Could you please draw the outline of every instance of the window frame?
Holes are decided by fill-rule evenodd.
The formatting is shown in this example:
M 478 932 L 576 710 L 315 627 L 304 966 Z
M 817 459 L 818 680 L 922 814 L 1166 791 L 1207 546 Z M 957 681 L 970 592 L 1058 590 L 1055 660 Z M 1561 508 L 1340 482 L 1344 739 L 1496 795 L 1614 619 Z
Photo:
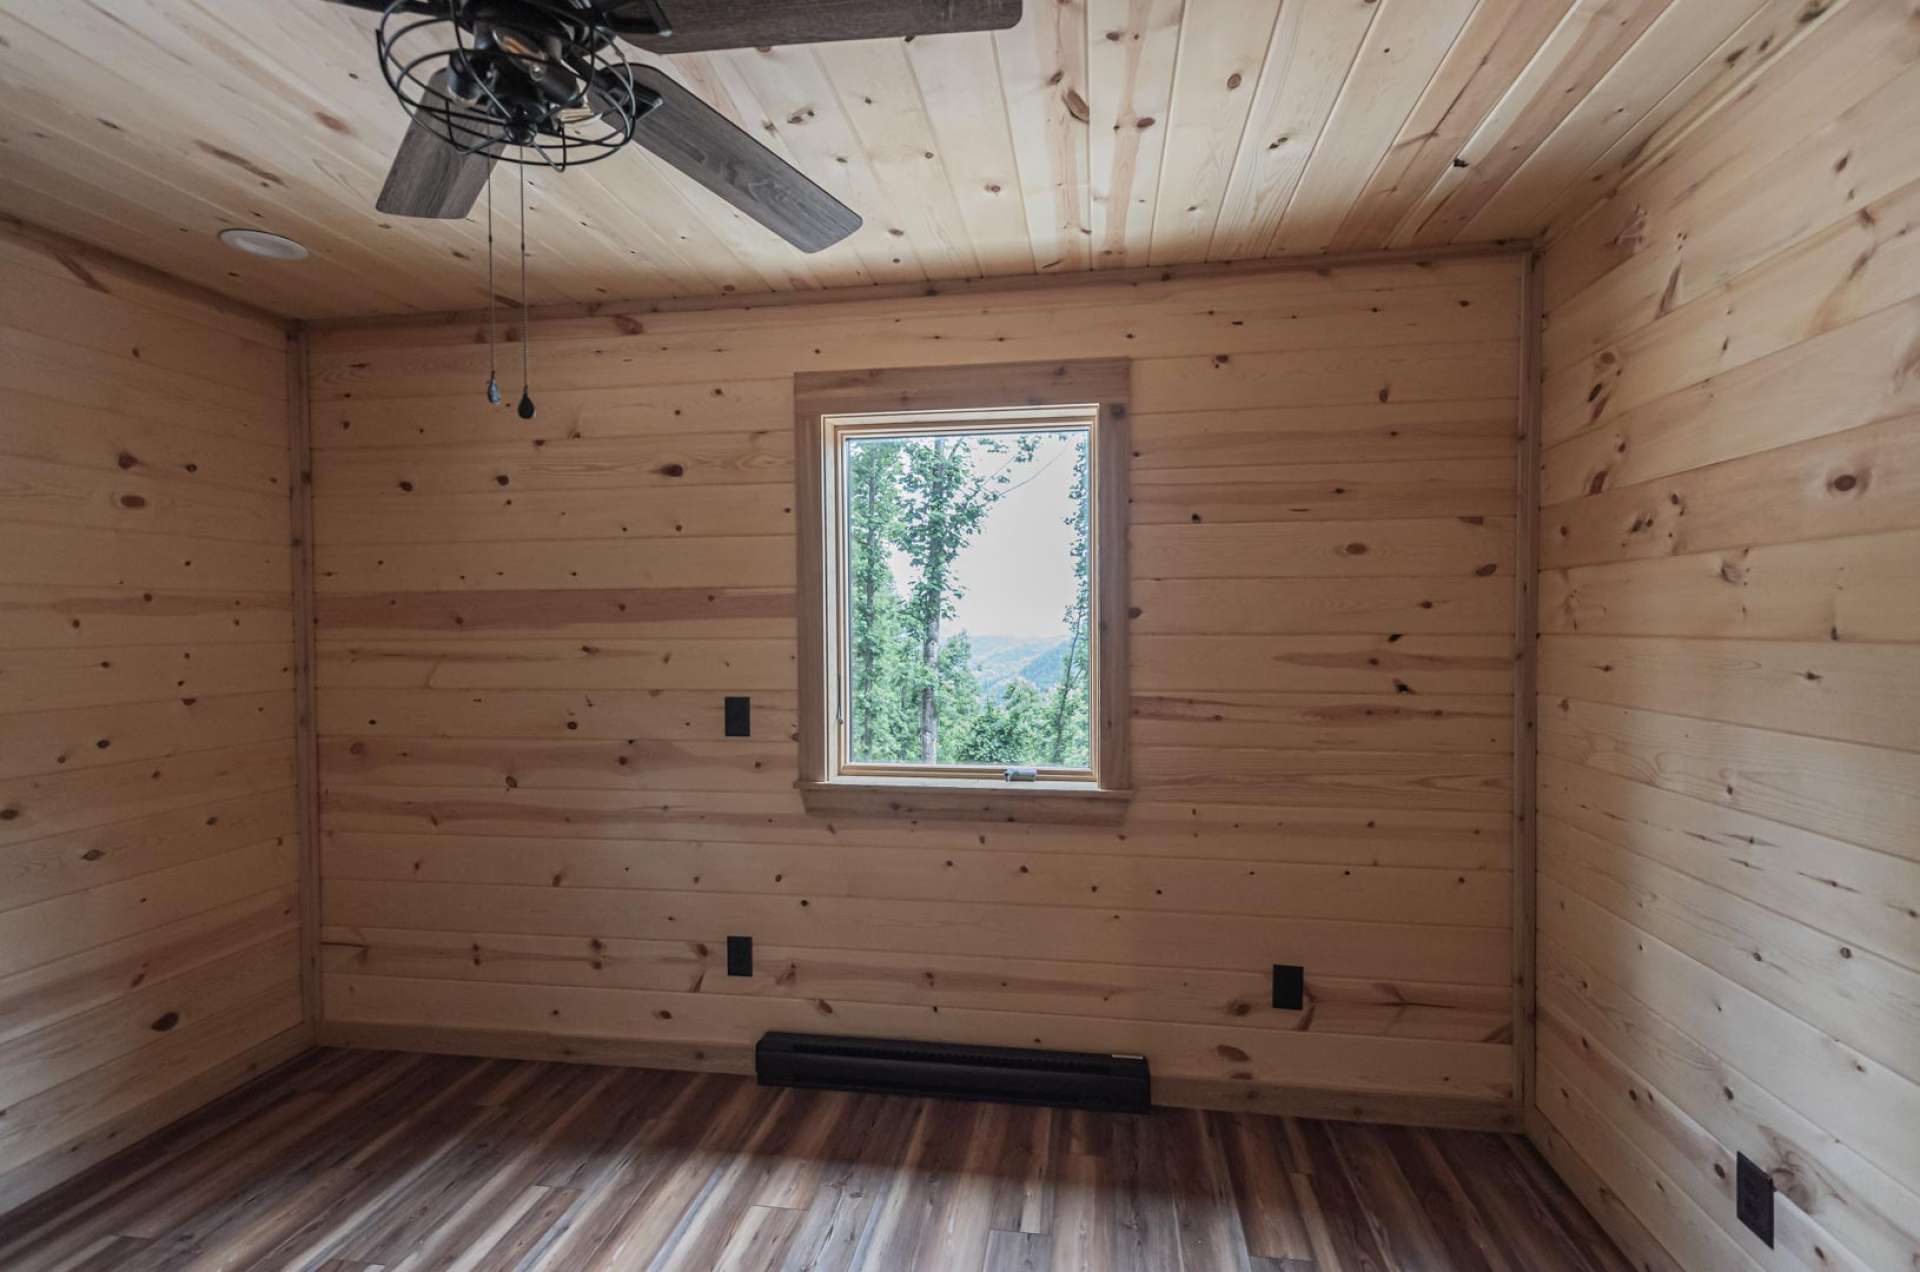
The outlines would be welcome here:
M 798 504 L 799 779 L 797 785 L 809 809 L 818 812 L 1062 820 L 1110 820 L 1119 817 L 1130 794 L 1127 551 L 1129 361 L 1107 359 L 797 374 L 794 378 Z M 846 607 L 839 584 L 846 546 L 841 502 L 842 442 L 849 435 L 923 432 L 1042 431 L 1050 424 L 1089 430 L 1090 564 L 1090 770 L 1042 770 L 1041 781 L 1009 782 L 1002 766 L 859 764 L 844 762 L 846 678 L 841 665 Z

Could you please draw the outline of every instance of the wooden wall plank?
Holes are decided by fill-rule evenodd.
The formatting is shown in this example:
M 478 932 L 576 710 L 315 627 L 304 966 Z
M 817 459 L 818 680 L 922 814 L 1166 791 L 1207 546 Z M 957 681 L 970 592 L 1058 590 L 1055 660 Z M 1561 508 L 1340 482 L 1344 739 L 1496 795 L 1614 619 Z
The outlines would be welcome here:
M 845 1000 L 1212 1024 L 1225 1022 L 1248 1028 L 1497 1043 L 1507 1032 L 1507 997 L 1502 988 L 1327 978 L 1312 982 L 1312 1010 L 1266 1014 L 1253 1009 L 1270 994 L 1270 979 L 1256 974 L 1008 958 L 829 950 L 757 945 L 755 976 L 727 977 L 722 946 L 699 941 L 653 941 L 601 938 L 598 949 L 575 938 L 335 927 L 324 932 L 326 967 L 359 975 L 434 980 L 478 980 L 500 984 L 600 986 L 698 994 L 789 997 L 812 1002 Z
M 1737 810 L 1550 757 L 1542 757 L 1541 797 L 1543 813 L 1779 912 L 1798 916 L 1836 939 L 1848 938 L 1910 967 L 1920 963 L 1914 942 L 1920 907 L 1920 871 L 1909 861 Z M 1809 859 L 1821 863 L 1816 872 L 1801 867 Z
M 238 849 L 247 845 L 291 835 L 297 827 L 290 787 L 225 801 L 200 805 L 18 843 L 0 851 L 0 866 L 8 885 L 4 905 L 8 909 Z
M 1915 754 L 1688 718 L 1642 708 L 1609 707 L 1562 698 L 1543 704 L 1540 723 L 1541 753 L 1611 771 L 1806 828 L 1824 830 L 1849 841 L 1917 860 L 1920 852 L 1910 833 L 1920 809 L 1920 760 Z
M 608 1038 L 683 1055 L 792 1018 L 835 1030 L 983 1031 L 1012 1039 L 1049 1017 L 1106 1049 L 1144 1046 L 1197 1097 L 1236 1103 L 1247 1089 L 1307 1085 L 1280 1033 L 1338 1039 L 1369 1099 L 1422 1095 L 1454 1061 L 1421 1045 L 1481 1047 L 1456 1094 L 1498 1119 L 1512 1097 L 1512 837 L 1519 287 L 1515 261 L 1351 264 L 1315 273 L 1209 274 L 804 306 L 559 316 L 533 333 L 548 385 L 534 437 L 499 428 L 461 399 L 477 365 L 467 320 L 314 335 L 319 662 L 328 1028 L 347 1040 L 411 1029 Z M 1087 357 L 1131 359 L 1130 656 L 1134 804 L 1110 827 L 809 815 L 792 786 L 799 762 L 791 377 L 857 394 L 889 367 L 944 367 L 910 406 L 1059 392 L 1056 371 Z M 1050 137 L 1053 167 L 1021 168 L 1033 241 L 1087 188 L 1076 120 Z M 1313 1011 L 1276 1014 L 1248 989 L 1289 957 L 1308 965 Z M 735 985 L 705 969 L 734 932 L 793 967 Z M 753 695 L 754 737 L 722 737 L 721 697 Z M 1198 56 L 1174 91 L 1251 98 L 1254 86 L 1203 85 Z M 560 1024 L 527 1014 L 550 989 L 566 997 Z M 1046 29 L 1082 28 L 1088 14 L 1062 5 Z M 981 379 L 1014 346 L 1028 370 Z M 1003 77 L 1032 73 L 997 36 Z M 1253 1047 L 1201 1032 L 1214 1024 L 1258 1036 Z M 1072 65 L 1048 94 L 1080 91 Z
M 1542 570 L 1540 593 L 1543 632 L 1812 641 L 1908 642 L 1919 629 L 1920 533 L 1900 532 L 1692 554 L 1634 562 Z
M 406 1024 L 506 1032 L 551 1031 L 551 1012 L 607 1020 L 619 1035 L 647 1034 L 661 1041 L 742 1044 L 757 1036 L 769 1017 L 788 1029 L 815 1029 L 823 1013 L 818 1003 L 662 994 L 548 986 L 536 996 L 522 987 L 470 982 L 421 982 L 340 974 L 328 978 L 328 1019 L 346 1026 L 369 1023 Z M 1215 1026 L 1212 1030 L 1168 1029 L 1133 1025 L 1132 1044 L 1167 1056 L 1167 1072 L 1178 1077 L 1228 1077 L 1237 1065 L 1252 1063 L 1288 1071 L 1301 1086 L 1393 1093 L 1495 1095 L 1505 1087 L 1505 1048 L 1480 1044 L 1350 1038 Z M 951 1013 L 972 1036 L 995 1045 L 1029 1045 L 1037 1029 L 1043 1046 L 1079 1050 L 1082 1041 L 1101 1032 L 1100 1021 L 956 1009 Z M 930 1033 L 928 1013 L 911 1008 L 843 1001 L 829 1006 L 846 1030 L 870 1035 L 905 1036 Z
M 1846 954 L 1826 935 L 1636 854 L 1619 852 L 1602 840 L 1554 821 L 1542 828 L 1542 871 L 1740 984 L 1764 994 L 1847 1045 L 1854 1046 L 1911 1079 L 1915 1070 L 1910 1022 L 1918 972 L 1859 949 Z
M 656 842 L 646 846 L 586 840 L 371 835 L 339 831 L 326 840 L 327 866 L 333 877 L 370 881 L 466 883 L 866 899 L 1069 905 L 1096 894 L 1108 905 L 1132 909 L 1502 927 L 1508 922 L 1505 871 L 1293 863 L 1268 864 L 1192 858 L 1175 863 L 1152 857 L 862 846 Z
M 1657 702 L 1676 714 L 1920 752 L 1920 704 L 1914 700 L 1920 678 L 1920 646 L 1844 642 L 1756 641 L 1560 635 L 1542 641 L 1540 659 L 1542 694 L 1618 706 Z
M 1777 1144 L 1810 1167 L 1797 1169 L 1782 1181 L 1786 1209 L 1799 1211 L 1877 1267 L 1909 1257 L 1916 1243 L 1912 1221 L 1914 1194 L 1741 1071 L 1713 1063 L 1698 1043 L 1673 1023 L 1652 1014 L 1573 955 L 1557 948 L 1550 957 L 1545 985 L 1550 991 L 1543 1017 L 1547 1030 L 1592 1042 L 1660 1092 L 1660 1107 L 1693 1120 L 1722 1144 L 1753 1155 Z M 1620 1027 L 1621 1016 L 1635 1017 L 1632 1029 Z M 1577 994 L 1575 977 L 1588 977 Z
M 689 932 L 697 939 L 719 941 L 731 923 L 749 923 L 771 943 L 822 948 L 854 948 L 986 956 L 1017 947 L 1026 957 L 1123 963 L 1149 957 L 1157 964 L 1228 970 L 1258 962 L 1264 949 L 1281 959 L 1315 950 L 1316 965 L 1339 967 L 1357 976 L 1431 980 L 1452 984 L 1505 984 L 1509 956 L 1504 929 L 1431 925 L 1399 927 L 1391 937 L 1380 923 L 1299 919 L 1277 932 L 1269 919 L 1207 914 L 1157 914 L 1066 906 L 997 906 L 984 903 L 880 901 L 837 897 L 718 896 L 605 889 L 373 882 L 329 878 L 323 893 L 324 918 L 329 925 L 495 931 L 524 934 L 569 931 L 637 938 L 668 931 Z
M 1912 1105 L 1920 1090 L 1898 1075 L 1839 1044 L 1757 994 L 1732 983 L 1554 881 L 1542 881 L 1542 939 L 1549 967 L 1564 964 L 1563 949 L 1587 965 L 1610 967 L 1633 985 L 1632 995 L 1645 1011 L 1674 1022 L 1708 1055 L 1740 1054 L 1743 1064 L 1736 1071 L 1777 1094 L 1897 1181 L 1910 1178 L 1914 1146 L 1901 1129 L 1900 1111 Z M 1772 1047 L 1741 1047 L 1737 1040 L 1751 1030 L 1773 1041 Z M 1565 972 L 1549 973 L 1546 994 L 1557 999 Z M 1717 1003 L 1712 1019 L 1686 1006 L 1689 1000 Z
M 652 792 L 573 791 L 558 797 L 509 787 L 481 799 L 469 788 L 409 787 L 388 789 L 340 788 L 325 792 L 329 826 L 337 829 L 426 834 L 506 834 L 511 836 L 656 840 L 718 838 L 733 842 L 908 844 L 958 847 L 1012 844 L 1024 851 L 1103 852 L 1188 858 L 1207 856 L 1249 860 L 1287 860 L 1504 867 L 1510 855 L 1505 811 L 1307 808 L 1301 809 L 1138 801 L 1125 829 L 1066 838 L 1040 824 L 1001 822 L 986 830 L 924 823 L 823 823 L 799 815 L 795 798 L 760 802 L 735 795 L 706 802 L 684 792 L 668 803 Z
M 117 1000 L 135 980 L 172 975 L 222 961 L 296 927 L 299 919 L 294 885 L 288 883 L 159 925 L 6 977 L 0 984 L 0 1037 L 12 1038 L 30 1034 L 47 1025 Z
M 9 777 L 71 771 L 113 763 L 152 759 L 246 743 L 269 743 L 285 737 L 293 726 L 294 709 L 283 681 L 266 692 L 200 697 L 195 694 L 161 701 L 96 707 L 62 708 L 0 716 L 0 776 Z
M 146 644 L 112 645 L 87 648 L 22 648 L 5 656 L 6 690 L 0 697 L 0 709 L 13 713 L 130 705 L 165 700 L 195 699 L 180 704 L 192 708 L 202 696 L 248 695 L 291 687 L 293 670 L 288 648 L 281 643 L 226 644 L 213 651 L 196 645 Z
M 0 1211 L 8 1209 L 310 1042 L 299 993 L 295 862 L 303 840 L 292 797 L 296 657 L 291 613 L 288 403 L 306 396 L 289 388 L 282 323 L 75 242 L 0 218 L 0 377 L 9 405 L 0 418 L 0 810 Z
M 1908 120 L 1920 95 L 1920 25 L 1907 4 L 1672 6 L 1615 73 L 1721 39 L 1715 61 L 1686 76 L 1697 98 L 1654 102 L 1598 165 L 1590 212 L 1561 199 L 1548 252 L 1540 554 L 1541 1082 L 1531 1127 L 1556 1163 L 1576 1173 L 1622 1234 L 1683 1266 L 1888 1267 L 1920 1260 L 1920 1156 L 1881 1129 L 1915 1117 L 1914 1010 L 1920 961 L 1920 735 L 1912 727 L 1920 489 L 1912 480 L 1916 404 L 1910 371 L 1920 315 L 1911 237 L 1920 161 Z M 1736 1152 L 1770 1171 L 1779 1189 L 1775 1248 L 1757 1245 L 1732 1218 L 1728 1191 Z

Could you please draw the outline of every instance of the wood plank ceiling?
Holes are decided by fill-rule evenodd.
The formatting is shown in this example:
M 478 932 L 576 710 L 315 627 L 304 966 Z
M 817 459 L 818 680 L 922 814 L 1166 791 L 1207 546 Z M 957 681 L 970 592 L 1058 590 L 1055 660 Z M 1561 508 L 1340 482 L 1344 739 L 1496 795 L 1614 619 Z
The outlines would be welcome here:
M 836 249 L 804 257 L 639 150 L 589 168 L 529 173 L 527 229 L 534 303 L 738 294 L 1543 237 L 1579 213 L 1639 161 L 1698 91 L 1712 88 L 1831 0 L 1028 0 L 1026 20 L 1010 32 L 670 57 L 666 64 L 689 86 L 865 215 L 866 228 Z M 53 227 L 288 315 L 314 317 L 476 308 L 487 295 L 485 203 L 467 222 L 416 222 L 378 216 L 371 205 L 406 122 L 375 68 L 372 14 L 304 0 L 0 0 L 0 211 Z M 214 234 L 236 224 L 288 233 L 313 249 L 303 265 L 265 263 L 222 249 Z M 519 233 L 513 168 L 496 177 L 504 240 Z

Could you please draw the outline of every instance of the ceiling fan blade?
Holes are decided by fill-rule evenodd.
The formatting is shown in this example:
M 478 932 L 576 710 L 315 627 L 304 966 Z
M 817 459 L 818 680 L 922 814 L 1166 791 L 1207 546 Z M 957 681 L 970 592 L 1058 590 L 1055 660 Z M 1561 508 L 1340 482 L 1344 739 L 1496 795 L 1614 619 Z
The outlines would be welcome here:
M 408 0 L 403 6 L 402 11 L 428 16 L 445 12 L 444 3 L 437 7 L 429 0 Z M 381 14 L 389 7 L 388 0 L 329 0 L 334 4 L 362 9 Z
M 804 252 L 817 252 L 842 240 L 862 226 L 861 217 L 657 68 L 629 63 L 633 84 L 639 92 L 657 94 L 662 101 L 637 120 L 632 139 Z
M 1023 0 L 780 0 L 656 0 L 622 4 L 622 0 L 605 0 L 597 6 L 627 42 L 661 54 L 849 40 L 891 38 L 1007 28 L 1017 25 L 1022 16 Z M 671 35 L 649 35 L 644 13 L 656 5 L 671 27 Z M 630 13 L 635 25 L 623 31 L 622 19 Z
M 391 215 L 422 218 L 463 219 L 469 214 L 493 168 L 499 148 L 471 151 L 457 147 L 448 137 L 456 137 L 463 146 L 470 146 L 488 136 L 497 140 L 504 135 L 497 127 L 444 121 L 424 111 L 414 114 L 376 203 L 377 211 Z M 429 92 L 457 106 L 458 102 L 445 91 L 451 72 L 443 68 L 429 80 Z

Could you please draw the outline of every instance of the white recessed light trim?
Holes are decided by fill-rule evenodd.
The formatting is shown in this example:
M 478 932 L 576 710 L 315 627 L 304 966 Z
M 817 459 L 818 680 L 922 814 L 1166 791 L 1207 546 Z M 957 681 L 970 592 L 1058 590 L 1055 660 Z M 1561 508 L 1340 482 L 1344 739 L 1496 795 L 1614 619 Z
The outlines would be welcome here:
M 263 231 L 244 228 L 230 228 L 221 231 L 218 236 L 222 243 L 235 250 L 256 256 L 279 261 L 298 261 L 308 258 L 309 252 L 305 246 L 287 237 Z

